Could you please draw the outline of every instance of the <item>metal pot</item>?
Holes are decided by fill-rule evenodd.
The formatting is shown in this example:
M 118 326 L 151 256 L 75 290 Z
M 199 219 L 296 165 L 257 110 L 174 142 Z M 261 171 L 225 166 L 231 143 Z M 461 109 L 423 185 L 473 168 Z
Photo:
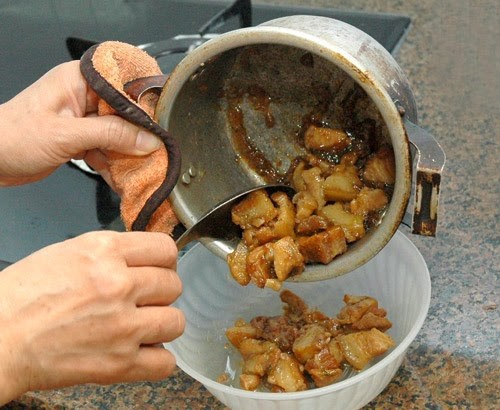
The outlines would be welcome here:
M 291 16 L 273 20 L 256 27 L 242 29 L 223 34 L 200 46 L 185 57 L 171 74 L 163 90 L 156 108 L 155 119 L 164 128 L 169 130 L 179 141 L 182 154 L 181 177 L 171 196 L 173 206 L 182 223 L 189 227 L 214 206 L 229 197 L 250 187 L 270 182 L 266 171 L 249 165 L 242 146 L 234 143 L 234 126 L 228 116 L 230 90 L 249 90 L 253 85 L 267 93 L 261 102 L 271 101 L 267 111 L 253 101 L 242 101 L 246 132 L 252 135 L 252 144 L 279 173 L 302 151 L 292 136 L 302 114 L 331 98 L 335 100 L 329 121 L 335 122 L 347 101 L 353 108 L 352 115 L 374 120 L 381 134 L 392 146 L 395 154 L 396 180 L 390 204 L 379 226 L 353 245 L 347 252 L 334 260 L 324 271 L 306 280 L 317 280 L 346 273 L 363 264 L 380 251 L 393 235 L 402 221 L 411 222 L 413 233 L 434 236 L 436 231 L 440 177 L 445 161 L 444 152 L 433 137 L 417 126 L 417 110 L 413 94 L 404 73 L 390 54 L 377 42 L 365 33 L 346 23 L 325 17 L 311 16 Z M 204 244 L 216 253 L 221 254 L 221 244 L 207 239 Z M 414 205 L 412 211 L 406 213 L 414 179 Z M 265 119 L 272 112 L 272 127 Z

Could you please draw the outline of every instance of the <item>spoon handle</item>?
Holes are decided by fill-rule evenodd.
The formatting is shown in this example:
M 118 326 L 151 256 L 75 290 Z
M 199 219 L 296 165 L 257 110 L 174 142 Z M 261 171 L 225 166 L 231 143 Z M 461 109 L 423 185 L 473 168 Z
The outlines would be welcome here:
M 182 250 L 183 248 L 191 242 L 197 239 L 199 239 L 199 235 L 198 235 L 196 230 L 192 229 L 188 229 L 176 240 L 176 244 L 178 251 Z

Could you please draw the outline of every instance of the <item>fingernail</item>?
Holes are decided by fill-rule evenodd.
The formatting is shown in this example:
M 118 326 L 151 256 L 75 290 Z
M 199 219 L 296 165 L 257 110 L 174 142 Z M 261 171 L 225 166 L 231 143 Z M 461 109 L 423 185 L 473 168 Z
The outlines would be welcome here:
M 142 151 L 143 152 L 148 153 L 152 152 L 156 150 L 161 147 L 161 142 L 159 138 L 153 134 L 145 131 L 144 130 L 140 130 L 137 135 L 135 147 L 138 151 Z

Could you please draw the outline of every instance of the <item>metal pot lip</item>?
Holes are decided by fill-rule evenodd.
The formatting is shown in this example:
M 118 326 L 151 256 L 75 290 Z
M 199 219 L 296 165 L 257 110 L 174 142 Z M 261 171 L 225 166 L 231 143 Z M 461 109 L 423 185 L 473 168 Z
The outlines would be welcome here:
M 159 99 L 154 118 L 163 126 L 168 129 L 170 113 L 176 99 L 184 84 L 197 69 L 211 59 L 227 51 L 245 46 L 263 44 L 274 44 L 299 48 L 328 60 L 343 70 L 360 85 L 374 102 L 388 128 L 396 159 L 396 181 L 391 203 L 381 223 L 371 234 L 366 246 L 360 246 L 359 251 L 348 252 L 332 262 L 338 266 L 338 270 L 345 273 L 364 263 L 381 250 L 394 234 L 400 224 L 406 209 L 411 190 L 411 166 L 409 144 L 401 116 L 387 91 L 365 66 L 341 45 L 330 42 L 326 39 L 293 28 L 277 27 L 270 25 L 263 25 L 255 27 L 245 28 L 225 33 L 207 42 L 187 55 L 173 71 Z M 172 203 L 176 212 L 185 213 L 182 209 L 176 209 L 176 204 L 181 202 L 176 197 L 176 189 L 172 194 Z M 355 30 L 355 28 L 343 22 L 343 24 Z

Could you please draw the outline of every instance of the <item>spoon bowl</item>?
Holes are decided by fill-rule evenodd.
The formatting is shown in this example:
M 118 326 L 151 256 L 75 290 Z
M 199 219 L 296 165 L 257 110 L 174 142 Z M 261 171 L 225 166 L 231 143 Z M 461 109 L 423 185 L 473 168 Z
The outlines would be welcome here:
M 198 240 L 215 255 L 226 261 L 228 255 L 234 251 L 242 237 L 242 230 L 238 225 L 232 222 L 231 213 L 232 208 L 251 192 L 264 188 L 270 194 L 279 191 L 285 192 L 290 198 L 295 194 L 295 190 L 289 186 L 280 184 L 270 184 L 253 187 L 240 192 L 227 199 L 214 207 L 181 235 L 175 242 L 179 251 L 193 241 Z M 304 270 L 301 274 L 289 277 L 286 281 L 301 282 L 309 282 L 328 279 L 350 272 L 352 264 L 350 259 L 349 250 L 344 254 L 339 256 L 328 264 L 306 264 Z M 355 267 L 369 260 L 368 256 Z M 356 244 L 351 246 L 355 248 Z

